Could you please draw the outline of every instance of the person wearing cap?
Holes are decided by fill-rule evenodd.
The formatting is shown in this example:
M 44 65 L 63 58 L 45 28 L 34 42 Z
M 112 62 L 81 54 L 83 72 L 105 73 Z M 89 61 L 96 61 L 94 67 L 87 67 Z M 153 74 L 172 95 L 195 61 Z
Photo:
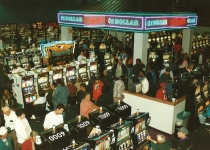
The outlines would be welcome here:
M 38 132 L 36 131 L 32 131 L 30 134 L 30 138 L 25 141 L 24 142 L 21 147 L 21 150 L 35 150 L 35 145 L 34 144 L 36 141 L 36 136 L 38 136 Z
M 180 139 L 177 145 L 176 149 L 179 150 L 186 150 L 193 145 L 192 144 L 192 143 L 188 136 L 188 132 L 189 133 L 187 128 L 186 127 L 182 127 L 177 129 L 178 131 L 178 133 L 177 134 Z
M 166 69 L 165 67 L 165 72 L 161 74 L 159 79 L 159 83 L 166 82 L 168 82 L 166 81 L 170 78 L 172 78 L 172 83 L 173 81 L 173 75 L 172 71 L 169 71 L 171 70 L 167 67 Z
M 11 141 L 7 136 L 8 135 L 6 127 L 2 126 L 0 129 L 0 150 L 13 150 L 12 146 Z
M 21 109 L 17 109 L 15 112 L 18 118 L 16 120 L 14 124 L 15 132 L 16 130 L 17 142 L 19 143 L 19 147 L 21 147 L 22 143 L 30 137 L 30 132 L 32 131 L 28 121 L 25 117 L 25 111 L 22 107 Z
M 17 119 L 17 116 L 14 111 L 13 111 L 8 107 L 6 106 L 2 108 L 2 111 L 4 115 L 5 125 L 6 129 L 7 127 L 8 133 L 8 137 L 11 139 L 14 146 L 14 150 L 19 150 L 19 148 L 16 135 L 14 124 Z
M 165 136 L 162 134 L 157 134 L 156 139 L 157 137 L 157 141 L 153 140 L 149 135 L 147 138 L 148 141 L 151 141 L 150 146 L 151 149 L 155 148 L 153 149 L 158 150 L 169 150 L 172 146 L 171 142 L 170 141 L 166 141 Z
M 163 100 L 164 100 L 168 101 L 168 97 L 166 89 L 166 87 L 165 83 L 160 83 L 160 87 L 156 94 L 156 98 Z
M 167 71 L 167 76 L 168 76 L 168 73 L 172 79 L 172 83 L 174 81 L 173 74 L 174 73 L 170 70 L 169 65 L 170 64 L 165 64 L 159 75 L 159 78 L 161 78 L 161 76 L 166 73 L 166 69 Z M 168 77 L 165 77 L 167 78 L 163 78 L 166 80 L 163 82 L 166 82 Z M 164 76 L 166 75 L 162 76 L 164 77 Z M 160 79 L 159 80 L 160 83 Z M 161 80 L 161 82 L 162 82 L 162 81 Z
M 93 100 L 96 101 L 98 100 L 98 97 L 102 95 L 102 89 L 104 85 L 104 83 L 99 79 L 101 78 L 96 78 L 95 80 L 95 84 L 93 86 Z

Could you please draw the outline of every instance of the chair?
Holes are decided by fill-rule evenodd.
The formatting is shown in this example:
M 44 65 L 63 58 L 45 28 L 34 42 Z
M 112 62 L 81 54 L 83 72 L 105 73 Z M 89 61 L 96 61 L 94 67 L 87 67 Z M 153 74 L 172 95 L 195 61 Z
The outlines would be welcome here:
M 41 122 L 42 121 L 42 117 L 45 116 L 46 112 L 46 103 L 42 103 L 44 104 L 39 104 L 34 106 L 34 114 L 36 117 L 35 122 Z

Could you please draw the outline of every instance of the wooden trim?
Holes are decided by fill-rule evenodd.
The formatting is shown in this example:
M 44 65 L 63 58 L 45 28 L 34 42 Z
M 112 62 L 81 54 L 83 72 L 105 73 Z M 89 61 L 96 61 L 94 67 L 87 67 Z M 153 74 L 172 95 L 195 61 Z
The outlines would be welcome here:
M 175 103 L 174 103 L 170 101 L 166 101 L 158 99 L 157 98 L 148 96 L 143 94 L 133 93 L 130 92 L 126 90 L 124 90 L 124 93 L 133 95 L 138 97 L 143 98 L 154 101 L 162 103 L 169 105 L 174 106 L 185 100 L 186 100 L 186 95 L 181 97 L 177 100 L 176 101 Z

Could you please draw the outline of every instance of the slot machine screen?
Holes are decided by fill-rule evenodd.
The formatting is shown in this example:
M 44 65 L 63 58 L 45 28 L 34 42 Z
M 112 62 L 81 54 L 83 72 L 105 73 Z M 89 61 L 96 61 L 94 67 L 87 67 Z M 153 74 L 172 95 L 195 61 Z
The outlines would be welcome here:
M 40 56 L 36 55 L 34 56 L 33 56 L 32 60 L 35 61 L 39 61 L 40 60 Z
M 12 59 L 14 58 L 10 59 L 8 62 L 8 65 L 12 65 L 17 63 L 16 59 Z
M 139 118 L 137 121 L 135 128 L 135 134 L 137 134 L 141 132 L 145 129 L 146 125 L 145 127 L 145 119 L 143 118 Z
M 43 73 L 45 74 L 39 74 L 38 77 L 38 84 L 44 83 L 49 81 L 49 77 L 48 73 Z
M 112 68 L 112 66 L 107 66 L 107 70 L 111 70 Z
M 69 68 L 68 70 L 67 68 L 66 76 L 68 77 L 74 75 L 75 75 L 75 69 L 73 68 Z
M 22 57 L 21 59 L 21 63 L 27 63 L 28 61 L 28 57 Z
M 22 88 L 29 87 L 27 86 L 32 86 L 33 84 L 33 77 L 29 77 L 25 78 L 22 78 Z
M 85 73 L 87 71 L 87 67 L 85 66 L 80 66 L 79 69 L 79 73 Z
M 93 63 L 91 63 L 90 67 L 90 71 L 98 69 L 97 68 L 97 63 L 95 62 Z
M 107 53 L 104 55 L 104 59 L 110 59 L 110 55 L 111 54 Z
M 119 129 L 117 138 L 117 142 L 118 142 L 122 140 L 130 135 L 130 124 L 129 124 L 125 126 L 120 129 Z
M 144 130 L 137 134 L 136 135 L 137 140 L 138 144 L 139 144 L 146 140 L 148 135 L 148 133 L 147 129 L 144 129 Z
M 53 71 L 53 80 L 61 79 L 62 77 L 62 70 L 55 70 L 57 71 Z
M 203 92 L 204 92 L 208 90 L 208 82 L 207 80 L 204 84 L 203 88 Z
M 197 85 L 195 92 L 195 96 L 196 95 L 200 93 L 200 85 Z

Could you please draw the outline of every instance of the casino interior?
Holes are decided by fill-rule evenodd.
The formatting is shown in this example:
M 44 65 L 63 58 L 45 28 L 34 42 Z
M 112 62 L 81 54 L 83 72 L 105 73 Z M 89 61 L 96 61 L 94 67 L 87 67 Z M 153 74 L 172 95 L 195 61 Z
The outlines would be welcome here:
M 144 150 L 152 148 L 148 136 L 156 139 L 156 134 L 163 134 L 168 142 L 172 144 L 171 148 L 174 148 L 179 140 L 177 136 L 178 128 L 185 127 L 189 130 L 189 137 L 192 142 L 189 147 L 190 150 L 204 150 L 209 149 L 210 127 L 208 121 L 201 125 L 199 115 L 207 111 L 210 105 L 210 30 L 208 22 L 203 21 L 206 16 L 198 7 L 208 7 L 196 2 L 191 2 L 189 7 L 184 3 L 173 0 L 168 1 L 164 0 L 147 1 L 137 0 L 120 0 L 83 0 L 79 1 L 69 0 L 63 0 L 59 2 L 46 0 L 33 0 L 29 2 L 25 0 L 13 0 L 9 1 L 3 0 L 0 4 L 0 12 L 4 11 L 5 15 L 0 14 L 0 63 L 3 67 L 2 71 L 7 77 L 7 89 L 10 89 L 18 104 L 18 108 L 24 108 L 32 130 L 37 130 L 39 134 L 34 145 L 36 150 L 67 150 L 71 149 L 82 150 Z M 104 69 L 113 81 L 106 83 L 109 88 L 103 91 L 103 101 L 112 99 L 110 103 L 106 101 L 102 103 L 94 102 L 100 108 L 88 113 L 89 118 L 80 115 L 80 102 L 69 103 L 65 110 L 64 124 L 44 131 L 43 122 L 49 110 L 44 112 L 39 119 L 31 119 L 33 104 L 43 90 L 47 96 L 53 83 L 60 79 L 68 86 L 74 82 L 78 92 L 80 88 L 80 84 L 84 83 L 87 87 L 87 91 L 94 89 L 92 82 L 99 78 L 103 81 Z M 152 85 L 149 83 L 149 91 L 145 94 L 141 92 L 131 92 L 130 88 L 135 76 L 131 69 L 136 63 L 136 59 L 140 59 L 145 66 L 141 68 L 147 73 L 148 65 L 152 68 L 155 75 Z M 125 64 L 127 71 L 124 82 L 123 98 L 113 103 L 113 88 L 119 78 L 112 78 L 116 59 L 126 59 Z M 160 88 L 160 80 L 162 69 L 169 67 L 172 61 L 175 66 L 175 70 L 170 70 L 173 76 L 170 82 L 166 81 L 170 86 L 170 94 L 167 95 L 167 99 L 156 98 L 156 93 Z M 188 68 L 180 69 L 183 60 L 189 58 Z M 2 86 L 0 96 L 2 102 L 2 97 L 4 86 Z M 70 91 L 70 97 L 76 95 Z M 176 46 L 180 46 L 178 52 L 176 50 Z M 183 55 L 181 49 L 185 50 Z M 128 65 L 129 61 L 133 66 Z M 149 76 L 145 77 L 149 81 Z

